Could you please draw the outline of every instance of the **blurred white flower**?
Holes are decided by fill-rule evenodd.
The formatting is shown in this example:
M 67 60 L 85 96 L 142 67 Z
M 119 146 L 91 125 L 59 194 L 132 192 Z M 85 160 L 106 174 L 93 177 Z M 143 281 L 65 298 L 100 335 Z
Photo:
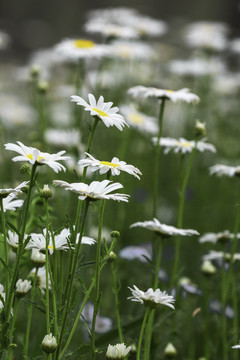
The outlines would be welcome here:
M 210 175 L 215 175 L 219 177 L 224 176 L 224 175 L 230 177 L 236 176 L 240 176 L 240 166 L 230 166 L 218 164 L 217 164 L 209 168 Z
M 199 289 L 198 289 L 197 285 L 194 284 L 189 278 L 185 277 L 181 277 L 178 282 L 181 287 L 182 287 L 185 292 L 192 294 L 201 295 L 202 293 L 203 292 Z
M 96 333 L 101 334 L 105 333 L 112 329 L 112 319 L 102 316 L 99 313 L 96 317 L 95 330 Z M 85 320 L 88 323 L 89 327 L 92 323 L 94 308 L 93 304 L 89 303 L 86 303 L 84 307 L 81 315 L 80 318 L 83 316 Z
M 75 129 L 47 129 L 45 133 L 45 138 L 48 143 L 52 145 L 60 146 L 64 146 L 66 148 L 75 147 L 73 146 L 79 147 L 81 140 L 81 138 L 79 130 Z
M 14 196 L 22 192 L 21 189 L 27 186 L 29 182 L 30 181 L 24 181 L 15 188 L 12 188 L 0 189 L 0 198 L 5 198 L 11 194 L 13 196 Z
M 232 346 L 232 349 L 240 349 L 240 344 Z
M 36 270 L 38 271 L 37 274 L 37 285 L 40 289 L 43 295 L 45 293 L 46 287 L 46 269 L 44 265 L 43 267 L 37 268 L 33 268 L 30 273 L 31 276 L 34 276 L 36 272 Z M 51 283 L 50 276 L 48 273 L 48 284 L 50 290 L 51 288 Z
M 84 27 L 87 32 L 92 33 L 98 33 L 108 38 L 114 38 L 133 39 L 138 38 L 139 35 L 138 35 L 137 31 L 129 26 L 122 25 L 111 23 L 107 23 L 106 24 L 105 19 L 90 19 L 85 25 Z
M 56 45 L 54 49 L 54 53 L 63 61 L 76 61 L 82 58 L 84 59 L 95 58 L 100 58 L 106 56 L 110 53 L 111 48 L 109 45 L 97 44 L 91 40 L 83 39 L 63 39 L 60 43 Z
M 17 141 L 18 145 L 12 143 L 8 143 L 4 145 L 6 150 L 14 151 L 20 154 L 20 156 L 15 156 L 12 160 L 16 162 L 19 161 L 26 161 L 32 164 L 42 165 L 45 164 L 49 166 L 51 168 L 57 173 L 62 170 L 64 171 L 67 169 L 61 164 L 57 162 L 59 161 L 66 160 L 70 158 L 67 156 L 62 156 L 65 152 L 66 151 L 61 151 L 56 154 L 51 154 L 43 152 L 33 147 L 29 147 L 24 145 L 24 144 L 19 141 Z
M 0 286 L 0 308 L 1 310 L 4 306 L 5 299 L 6 295 L 4 291 L 4 287 L 1 283 Z
M 221 60 L 217 58 L 204 59 L 200 58 L 190 58 L 192 59 L 178 60 L 173 60 L 169 62 L 169 71 L 175 74 L 181 75 L 202 76 L 220 74 L 225 70 L 225 66 Z
M 154 97 L 160 99 L 167 99 L 172 101 L 173 102 L 183 101 L 189 103 L 197 103 L 201 100 L 200 99 L 197 95 L 190 92 L 189 89 L 185 88 L 176 91 L 170 90 L 160 89 L 151 87 L 139 86 L 134 86 L 134 87 L 129 88 L 128 93 L 134 97 L 144 97 L 142 98 Z
M 215 233 L 211 232 L 203 234 L 199 239 L 199 242 L 202 243 L 209 242 L 214 244 L 218 242 L 221 243 L 225 243 L 234 238 L 234 234 L 230 233 L 229 230 L 224 230 L 226 231 Z M 237 234 L 237 238 L 240 238 L 240 234 Z
M 15 200 L 16 196 L 11 194 L 10 195 L 3 199 L 3 206 L 4 212 L 8 211 L 9 210 L 16 210 L 16 208 L 21 207 L 23 205 L 24 201 L 22 200 Z
M 162 137 L 160 140 L 160 146 L 164 147 L 164 153 L 167 154 L 172 150 L 174 151 L 172 152 L 184 154 L 192 152 L 195 147 L 198 151 L 202 152 L 206 150 L 210 151 L 215 153 L 216 151 L 215 146 L 211 144 L 204 141 L 196 141 L 198 142 L 193 141 L 189 141 L 183 138 L 179 138 L 178 140 L 173 138 L 166 138 Z M 156 137 L 152 139 L 152 140 L 155 145 L 157 144 L 157 139 Z
M 16 126 L 32 125 L 36 120 L 36 114 L 34 109 L 32 108 L 21 99 L 19 97 L 6 95 L 0 95 L 0 112 L 1 122 L 5 128 L 12 128 Z
M 156 134 L 158 131 L 157 119 L 153 117 L 147 115 L 137 110 L 134 104 L 129 104 L 131 105 L 124 105 L 120 106 L 121 111 L 124 115 L 129 124 L 133 127 L 143 132 L 144 133 Z
M 154 57 L 155 53 L 154 48 L 149 45 L 143 42 L 138 41 L 138 42 L 118 40 L 119 41 L 114 41 L 112 44 L 112 56 L 117 58 L 129 60 L 147 60 Z
M 225 49 L 227 45 L 227 36 L 229 29 L 227 25 L 223 23 L 217 22 L 198 21 L 188 25 L 185 30 L 185 34 L 184 38 L 186 43 L 190 46 L 196 48 L 202 48 L 209 49 L 217 51 L 221 51 Z
M 71 101 L 76 102 L 78 106 L 79 105 L 84 107 L 85 111 L 89 111 L 92 117 L 93 116 L 97 116 L 107 127 L 114 126 L 116 126 L 121 132 L 125 125 L 129 126 L 124 119 L 122 115 L 116 113 L 120 110 L 119 109 L 118 107 L 112 107 L 113 103 L 109 102 L 105 103 L 104 99 L 101 95 L 97 102 L 95 98 L 92 94 L 88 94 L 89 101 L 89 105 L 83 98 L 75 95 L 71 96 Z
M 148 250 L 142 246 L 128 246 L 121 249 L 118 254 L 120 258 L 131 260 L 137 259 L 142 262 L 146 263 L 147 261 L 147 259 L 145 258 L 151 259 L 152 256 Z
M 123 187 L 121 183 L 112 183 L 108 180 L 104 180 L 100 182 L 98 181 L 94 181 L 89 185 L 82 183 L 68 183 L 64 181 L 58 180 L 54 180 L 53 183 L 54 185 L 63 187 L 65 190 L 69 190 L 78 194 L 78 198 L 81 200 L 88 198 L 89 200 L 106 199 L 110 199 L 120 201 L 128 202 L 129 195 L 116 193 L 114 194 L 108 194 L 113 191 L 114 191 Z
M 237 253 L 233 254 L 233 258 L 232 255 L 230 253 L 226 253 L 221 251 L 217 251 L 211 250 L 210 252 L 202 257 L 203 259 L 203 261 L 210 260 L 219 260 L 217 259 L 223 260 L 229 262 L 231 261 L 231 257 L 234 261 L 240 260 L 240 253 Z
M 175 236 L 184 236 L 199 235 L 198 231 L 190 229 L 178 229 L 172 226 L 167 225 L 160 223 L 155 217 L 154 219 L 150 221 L 138 222 L 131 225 L 130 228 L 137 227 L 142 227 L 155 232 L 164 237 Z
M 173 302 L 174 304 L 175 300 L 173 296 L 167 294 L 166 291 L 161 291 L 160 289 L 156 289 L 155 291 L 151 288 L 150 288 L 145 292 L 144 292 L 140 290 L 134 285 L 133 286 L 134 289 L 128 287 L 132 293 L 132 296 L 127 298 L 129 299 L 136 302 L 141 302 L 139 303 L 144 304 L 147 306 L 156 307 L 160 305 L 165 305 L 173 309 L 174 309 Z
M 123 359 L 128 355 L 131 350 L 131 346 L 125 347 L 127 346 L 123 343 L 119 343 L 121 344 L 111 345 L 109 343 L 106 354 L 106 359 L 110 360 L 114 360 Z
M 96 159 L 91 155 L 85 152 L 87 156 L 87 158 L 81 160 L 77 163 L 82 167 L 86 167 L 90 169 L 90 171 L 94 172 L 99 170 L 100 175 L 107 173 L 109 171 L 111 171 L 111 176 L 119 175 L 122 171 L 127 173 L 136 177 L 140 180 L 140 179 L 139 175 L 143 175 L 142 174 L 139 169 L 135 167 L 132 165 L 126 164 L 126 162 L 122 161 L 115 157 L 110 161 L 112 162 L 104 161 L 100 161 Z

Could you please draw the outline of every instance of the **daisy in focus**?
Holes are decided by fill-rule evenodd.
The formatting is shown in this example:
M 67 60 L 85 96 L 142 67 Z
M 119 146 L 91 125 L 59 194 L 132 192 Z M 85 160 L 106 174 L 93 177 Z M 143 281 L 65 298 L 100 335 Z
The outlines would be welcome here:
M 126 164 L 126 162 L 122 161 L 115 157 L 110 161 L 112 162 L 104 161 L 100 161 L 96 159 L 91 155 L 85 152 L 88 158 L 80 160 L 78 163 L 81 167 L 87 167 L 91 170 L 90 171 L 94 172 L 99 170 L 99 172 L 101 175 L 106 173 L 110 170 L 112 176 L 118 175 L 123 171 L 128 173 L 129 174 L 134 176 L 140 180 L 140 179 L 139 175 L 143 175 L 142 174 L 139 169 L 131 165 Z
M 68 190 L 76 193 L 80 196 L 77 197 L 81 200 L 90 199 L 88 200 L 108 199 L 120 201 L 128 202 L 129 195 L 125 194 L 113 193 L 115 194 L 108 194 L 111 192 L 123 188 L 122 184 L 118 183 L 113 183 L 108 180 L 104 180 L 100 182 L 98 181 L 94 181 L 89 185 L 82 183 L 68 183 L 64 181 L 58 180 L 54 180 L 53 183 L 54 185 L 62 187 L 66 190 Z
M 175 301 L 174 297 L 170 295 L 167 294 L 166 291 L 161 291 L 160 289 L 156 289 L 155 291 L 151 288 L 150 288 L 145 292 L 144 292 L 140 290 L 134 285 L 133 286 L 134 289 L 128 287 L 132 293 L 132 296 L 127 298 L 130 300 L 136 302 L 140 302 L 140 303 L 150 307 L 155 308 L 159 306 L 160 305 L 165 305 L 173 309 L 175 309 L 173 305 Z
M 47 165 L 51 168 L 57 173 L 62 170 L 64 171 L 67 169 L 57 161 L 67 160 L 70 158 L 67 156 L 62 156 L 65 152 L 66 151 L 61 151 L 55 154 L 51 154 L 43 152 L 33 147 L 29 147 L 24 145 L 24 144 L 19 141 L 17 141 L 18 145 L 12 143 L 8 143 L 4 145 L 6 150 L 14 151 L 21 155 L 15 157 L 12 159 L 14 162 L 21 161 L 26 161 L 33 165 L 35 164 L 38 165 Z
M 123 359 L 128 355 L 131 350 L 131 346 L 125 347 L 127 346 L 123 343 L 120 344 L 112 345 L 109 344 L 107 350 L 106 355 L 106 359 L 111 360 Z
M 25 249 L 27 250 L 32 249 L 34 248 L 39 250 L 40 252 L 45 253 L 46 251 L 46 229 L 44 229 L 44 235 L 42 234 L 31 233 L 31 238 Z M 51 255 L 53 254 L 54 250 L 69 250 L 68 242 L 67 241 L 66 237 L 56 236 L 54 239 L 54 243 L 52 238 L 49 233 L 49 239 L 48 250 Z
M 131 87 L 128 91 L 129 94 L 136 98 L 139 97 L 147 98 L 150 97 L 154 97 L 160 99 L 165 99 L 170 100 L 173 102 L 177 102 L 181 101 L 189 103 L 197 103 L 201 100 L 200 99 L 197 95 L 190 92 L 189 89 L 185 88 L 176 91 L 170 90 L 160 89 L 151 87 L 139 86 L 133 86 L 135 87 Z
M 164 154 L 168 154 L 171 150 L 175 153 L 179 153 L 184 154 L 192 152 L 195 147 L 198 151 L 202 152 L 207 150 L 212 152 L 215 153 L 216 151 L 215 147 L 211 144 L 204 141 L 196 141 L 198 142 L 193 141 L 189 141 L 183 138 L 180 138 L 179 140 L 172 138 L 166 137 L 168 138 L 161 138 L 159 142 L 160 146 L 164 147 Z M 158 140 L 155 136 L 152 140 L 154 144 L 155 145 L 156 145 Z
M 232 177 L 235 176 L 239 176 L 240 174 L 240 166 L 230 166 L 218 164 L 217 164 L 209 168 L 210 175 L 215 175 L 219 177 L 224 176 Z
M 137 227 L 142 227 L 155 232 L 156 233 L 164 237 L 177 236 L 184 236 L 199 235 L 198 231 L 190 229 L 178 229 L 172 226 L 167 225 L 160 223 L 155 217 L 154 219 L 150 221 L 138 222 L 135 223 L 130 226 L 130 228 Z
M 71 101 L 76 102 L 78 106 L 79 105 L 84 107 L 85 111 L 89 111 L 91 116 L 95 116 L 99 118 L 104 124 L 106 127 L 115 126 L 121 131 L 125 125 L 129 126 L 124 119 L 122 115 L 116 113 L 120 110 L 119 109 L 118 107 L 112 107 L 113 103 L 111 102 L 106 102 L 105 104 L 104 99 L 101 95 L 97 102 L 93 94 L 88 94 L 89 101 L 89 105 L 83 98 L 75 95 L 71 96 Z
M 91 40 L 85 39 L 65 39 L 55 46 L 54 51 L 55 55 L 59 56 L 64 61 L 76 61 L 80 59 L 99 58 L 106 56 L 110 53 L 110 46 L 108 45 L 97 44 Z

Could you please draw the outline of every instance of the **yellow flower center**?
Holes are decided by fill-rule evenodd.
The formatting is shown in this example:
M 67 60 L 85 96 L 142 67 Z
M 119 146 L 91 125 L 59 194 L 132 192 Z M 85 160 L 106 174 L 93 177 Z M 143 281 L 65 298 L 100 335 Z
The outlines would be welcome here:
M 131 113 L 129 117 L 132 122 L 138 124 L 143 124 L 144 121 L 142 116 L 136 113 Z
M 33 155 L 32 154 L 28 154 L 27 157 L 31 160 L 33 160 Z M 39 156 L 37 160 L 37 162 L 41 160 L 41 159 L 45 159 L 43 158 L 45 157 Z
M 110 116 L 106 113 L 96 108 L 92 108 L 92 110 L 96 111 L 100 116 L 108 117 Z
M 103 165 L 109 166 L 115 168 L 121 165 L 118 164 L 116 164 L 106 161 L 101 161 L 100 164 Z
M 84 49 L 89 48 L 91 48 L 95 46 L 95 43 L 92 41 L 90 40 L 78 39 L 74 41 L 74 43 L 75 47 Z
M 183 147 L 191 147 L 194 145 L 190 142 L 186 142 L 188 141 L 184 142 L 179 142 L 179 145 Z
M 166 92 L 171 93 L 175 92 L 172 90 L 166 90 Z
M 48 245 L 48 249 L 54 250 L 53 247 L 54 246 Z

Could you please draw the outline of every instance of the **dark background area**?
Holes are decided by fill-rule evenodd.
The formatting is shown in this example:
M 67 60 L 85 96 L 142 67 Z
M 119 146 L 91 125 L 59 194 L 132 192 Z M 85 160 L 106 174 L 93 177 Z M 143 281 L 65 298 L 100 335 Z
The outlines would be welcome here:
M 34 50 L 38 48 L 51 46 L 65 37 L 78 36 L 83 33 L 82 25 L 85 21 L 88 10 L 97 8 L 116 7 L 123 6 L 136 8 L 143 14 L 149 15 L 168 22 L 171 29 L 171 23 L 181 22 L 186 22 L 198 20 L 214 20 L 226 22 L 231 26 L 231 35 L 235 36 L 239 34 L 240 28 L 240 2 L 236 0 L 203 0 L 199 1 L 189 0 L 144 0 L 128 0 L 123 1 L 115 0 L 89 0 L 91 1 L 70 0 L 0 0 L 0 29 L 4 30 L 10 34 L 12 38 L 12 46 L 16 52 L 22 52 Z

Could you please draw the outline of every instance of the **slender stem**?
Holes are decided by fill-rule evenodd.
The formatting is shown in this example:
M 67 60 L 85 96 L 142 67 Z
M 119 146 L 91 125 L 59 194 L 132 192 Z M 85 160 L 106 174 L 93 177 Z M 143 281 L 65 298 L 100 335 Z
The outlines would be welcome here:
M 85 204 L 85 208 L 83 217 L 81 230 L 76 250 L 74 254 L 71 276 L 69 280 L 69 283 L 67 297 L 66 302 L 64 305 L 64 311 L 63 318 L 61 326 L 60 334 L 57 351 L 56 354 L 55 359 L 58 359 L 59 351 L 60 353 L 60 348 L 63 337 L 65 327 L 68 313 L 69 311 L 69 306 L 71 297 L 72 287 L 75 276 L 75 274 L 77 266 L 79 254 L 80 252 L 81 242 L 85 226 L 86 219 L 89 205 L 89 201 L 90 200 L 86 199 Z
M 27 358 L 28 355 L 29 341 L 29 339 L 31 326 L 32 314 L 33 306 L 31 305 L 29 305 L 28 310 L 28 314 L 26 332 L 24 344 L 24 352 Z M 37 278 L 38 268 L 36 268 L 33 281 L 33 286 L 31 292 L 31 299 L 30 297 L 31 302 L 33 302 L 35 297 L 37 285 Z
M 8 249 L 7 242 L 6 225 L 4 210 L 3 203 L 3 198 L 0 199 L 1 215 L 2 229 L 4 240 L 4 245 L 5 259 L 5 263 L 8 268 Z M 5 287 L 6 295 L 8 298 L 8 294 L 9 278 L 9 272 L 7 268 L 6 275 L 6 280 L 5 282 L 6 286 Z
M 222 307 L 221 331 L 222 341 L 222 356 L 223 360 L 227 360 L 228 359 L 227 350 L 228 345 L 227 344 L 227 325 L 225 313 L 225 309 L 227 297 L 226 287 L 227 283 L 227 277 L 225 265 L 225 256 L 224 256 L 222 268 L 222 295 L 221 293 Z M 226 254 L 226 252 L 224 249 L 224 254 Z
M 86 293 L 80 308 L 77 314 L 73 325 L 71 329 L 71 331 L 69 335 L 65 345 L 59 357 L 59 360 L 60 360 L 66 351 L 67 350 L 72 338 L 76 328 L 79 321 L 80 316 L 87 301 L 89 297 L 95 283 L 96 278 L 94 277 L 90 286 L 87 292 Z
M 33 163 L 31 174 L 28 193 L 26 199 L 24 209 L 21 229 L 19 239 L 19 244 L 17 252 L 16 260 L 14 266 L 12 278 L 10 284 L 8 295 L 5 305 L 5 318 L 4 325 L 2 329 L 2 341 L 0 355 L 2 351 L 6 346 L 6 341 L 8 334 L 9 322 L 11 314 L 11 310 L 13 302 L 14 294 L 14 288 L 19 270 L 20 262 L 23 250 L 24 242 L 24 237 L 27 220 L 28 212 L 30 201 L 31 194 L 34 182 L 34 178 L 36 170 L 37 165 Z
M 111 264 L 111 268 L 113 284 L 113 289 L 115 301 L 115 311 L 117 323 L 119 338 L 119 342 L 122 343 L 123 343 L 123 336 L 121 324 L 119 308 L 119 300 L 118 296 L 119 292 L 118 282 L 117 284 L 116 270 L 115 261 L 112 261 Z
M 195 146 L 191 153 L 190 158 L 188 162 L 185 174 L 183 178 L 183 179 L 179 193 L 179 201 L 178 214 L 177 227 L 181 229 L 183 222 L 183 216 L 185 201 L 185 193 L 190 174 L 194 157 L 196 150 L 197 142 L 196 140 L 195 145 Z M 173 286 L 175 282 L 179 266 L 180 252 L 180 246 L 181 242 L 179 237 L 176 237 L 175 242 L 175 253 L 173 269 L 171 283 L 172 287 Z
M 162 135 L 163 121 L 163 117 L 165 105 L 165 101 L 164 97 L 161 101 L 160 105 L 159 122 L 159 129 L 156 146 L 155 147 L 154 169 L 154 175 L 153 182 L 154 180 L 153 187 L 153 217 L 156 217 L 157 208 L 159 192 L 158 190 L 159 180 L 159 168 L 160 146 L 160 142 Z
M 58 332 L 57 311 L 56 293 L 56 283 L 55 283 L 53 275 L 51 270 L 51 266 L 49 263 L 49 269 L 48 267 L 51 284 L 52 292 L 53 310 L 54 318 L 54 333 L 58 338 Z M 54 259 L 55 261 L 57 260 L 55 259 Z
M 101 246 L 101 241 L 102 229 L 104 210 L 105 204 L 105 200 L 102 200 L 101 203 L 99 219 L 98 232 L 97 248 L 96 261 L 96 267 L 95 271 L 96 281 L 95 291 L 94 304 L 94 310 L 92 322 L 92 332 L 91 339 L 92 355 L 92 359 L 95 359 L 95 351 L 96 353 L 95 344 L 95 329 L 96 319 L 98 311 L 99 305 L 99 299 L 100 279 L 100 274 Z
M 143 336 L 147 320 L 151 310 L 153 310 L 149 307 L 147 307 L 145 313 L 142 324 L 141 328 L 138 342 L 137 351 L 136 360 L 140 360 L 141 350 L 141 346 L 143 338 Z
M 94 134 L 96 129 L 96 127 L 99 121 L 99 118 L 98 117 L 94 117 L 94 122 L 92 127 L 91 130 L 87 146 L 87 153 L 90 153 L 91 148 Z M 85 167 L 84 171 L 86 169 Z M 83 181 L 85 180 L 84 178 Z
M 49 227 L 48 216 L 48 212 L 47 199 L 45 202 L 46 206 L 47 218 L 46 239 L 45 258 L 46 277 L 46 297 L 45 301 L 46 313 L 46 328 L 47 334 L 50 334 L 50 327 L 49 302 L 49 254 L 48 250 L 49 240 Z

